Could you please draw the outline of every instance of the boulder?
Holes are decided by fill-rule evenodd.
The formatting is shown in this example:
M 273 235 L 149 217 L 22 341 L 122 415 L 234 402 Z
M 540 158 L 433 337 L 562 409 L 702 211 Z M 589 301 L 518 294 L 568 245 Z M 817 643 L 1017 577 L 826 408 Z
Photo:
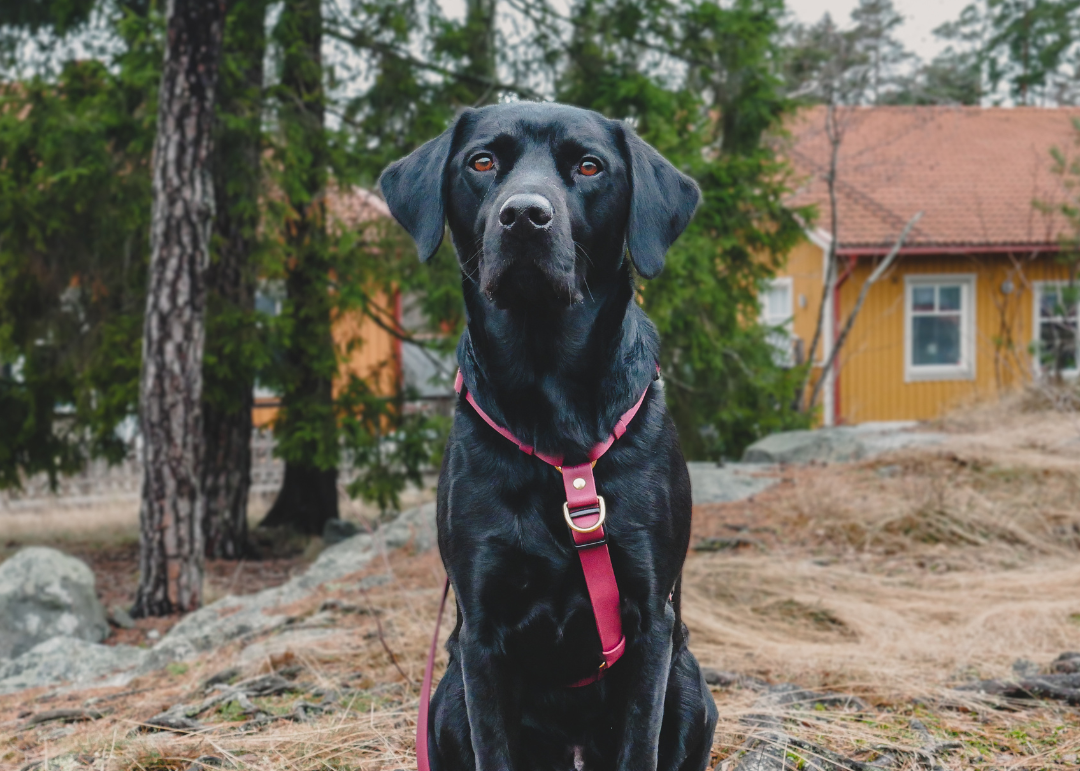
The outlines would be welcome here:
M 865 459 L 887 452 L 908 447 L 933 445 L 942 442 L 944 435 L 936 433 L 911 431 L 912 422 L 872 422 L 856 425 L 774 433 L 759 440 L 745 450 L 743 457 L 744 463 L 771 463 L 845 462 Z
M 348 520 L 336 519 L 330 519 L 325 524 L 322 536 L 323 541 L 326 546 L 334 545 L 354 536 L 359 534 L 361 531 L 358 525 L 354 522 Z
M 688 462 L 688 468 L 691 480 L 692 500 L 695 505 L 710 503 L 723 503 L 737 501 L 749 498 L 775 485 L 778 480 L 769 473 L 776 471 L 769 465 L 738 463 L 727 463 L 722 466 L 712 462 Z
M 248 640 L 286 626 L 291 620 L 284 607 L 306 597 L 322 585 L 343 580 L 355 581 L 354 575 L 385 549 L 407 547 L 419 552 L 432 548 L 436 543 L 435 504 L 430 503 L 407 511 L 372 534 L 361 533 L 325 549 L 307 571 L 282 585 L 244 596 L 228 596 L 184 617 L 153 648 L 146 650 L 125 646 L 110 647 L 67 636 L 49 639 L 10 661 L 0 661 L 0 694 L 65 681 L 75 684 L 92 683 L 111 676 L 105 683 L 116 684 L 127 682 L 134 676 L 161 668 L 169 663 L 212 651 L 238 639 Z M 82 563 L 72 559 L 87 573 L 92 597 L 93 577 Z M 98 617 L 104 630 L 106 621 L 104 612 L 97 603 Z M 369 576 L 367 582 L 384 580 L 381 576 Z M 285 639 L 268 643 L 267 648 Z M 0 567 L 6 568 L 14 558 Z
M 105 639 L 109 632 L 104 609 L 96 594 L 94 575 L 88 566 L 79 560 L 54 549 L 42 547 L 29 547 L 21 550 L 0 565 L 0 661 L 17 657 L 44 641 L 60 636 L 96 643 Z
M 311 594 L 320 586 L 340 580 L 363 569 L 383 549 L 393 549 L 409 546 L 418 553 L 432 548 L 436 543 L 435 506 L 433 502 L 403 512 L 394 520 L 381 527 L 373 534 L 361 533 L 324 549 L 307 571 L 282 585 L 244 596 L 229 596 L 184 617 L 151 650 L 140 666 L 140 672 L 152 671 L 172 661 L 187 659 L 222 646 L 239 638 L 250 638 L 284 627 L 290 618 L 281 608 Z
M 830 428 L 826 429 L 789 431 L 777 433 L 764 437 L 748 447 L 744 452 L 743 461 L 750 463 L 806 463 L 812 461 L 841 462 L 861 459 L 864 455 L 864 448 L 850 430 L 842 428 Z
M 106 646 L 71 637 L 60 636 L 51 638 L 10 661 L 0 665 L 0 694 L 62 682 L 77 684 L 90 683 L 110 674 L 132 669 L 140 665 L 148 652 L 131 646 Z M 116 682 L 123 682 L 122 676 Z

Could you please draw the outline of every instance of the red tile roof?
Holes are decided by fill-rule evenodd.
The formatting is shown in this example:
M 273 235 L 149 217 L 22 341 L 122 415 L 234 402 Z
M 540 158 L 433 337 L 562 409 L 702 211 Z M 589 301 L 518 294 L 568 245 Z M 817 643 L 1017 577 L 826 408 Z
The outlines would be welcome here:
M 843 133 L 837 178 L 839 248 L 846 251 L 891 247 L 906 222 L 920 209 L 925 214 L 907 239 L 905 247 L 989 248 L 1054 246 L 1065 225 L 1063 218 L 1036 210 L 1032 201 L 1061 202 L 1067 194 L 1059 178 L 1051 173 L 1050 149 L 1055 146 L 1072 156 L 1080 151 L 1071 119 L 1080 117 L 1080 109 L 941 107 L 846 107 L 838 109 Z M 831 225 L 826 178 L 830 152 L 825 129 L 826 108 L 818 106 L 801 111 L 793 121 L 783 150 L 795 169 L 796 189 L 789 202 L 796 205 L 817 204 L 816 228 L 828 233 Z

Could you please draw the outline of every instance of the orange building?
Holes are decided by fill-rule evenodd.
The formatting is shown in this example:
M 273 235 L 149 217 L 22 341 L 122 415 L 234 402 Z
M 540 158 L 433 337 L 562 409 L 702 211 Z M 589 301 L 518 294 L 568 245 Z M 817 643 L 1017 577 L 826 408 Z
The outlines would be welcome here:
M 386 395 L 393 393 L 403 376 L 402 342 L 358 309 L 339 315 L 333 322 L 332 333 L 341 361 L 340 371 L 343 376 L 354 374 L 363 379 L 367 379 Z M 338 229 L 359 229 L 376 218 L 390 218 L 389 211 L 381 198 L 363 188 L 353 187 L 346 190 L 332 189 L 326 198 L 330 227 Z M 278 395 L 269 390 L 256 387 L 253 421 L 257 427 L 268 427 L 276 417 L 280 401 Z M 284 287 L 264 284 L 257 293 L 256 303 L 259 310 L 274 315 L 280 312 Z M 400 327 L 402 315 L 400 295 L 388 297 L 380 293 L 371 299 L 380 308 L 385 319 Z M 342 377 L 335 385 L 335 391 L 345 382 Z
M 816 377 L 827 377 L 821 400 L 824 424 L 931 419 L 958 404 L 1008 391 L 1038 375 L 1053 344 L 1068 375 L 1076 373 L 1077 307 L 1062 308 L 1061 293 L 1068 276 L 1058 239 L 1069 225 L 1061 215 L 1044 210 L 1068 199 L 1070 192 L 1052 169 L 1052 147 L 1074 157 L 1080 148 L 1072 121 L 1080 117 L 1080 109 L 937 107 L 844 107 L 837 111 L 841 133 L 836 176 L 838 277 L 834 292 L 823 298 L 826 259 L 832 238 L 827 178 L 831 154 L 824 106 L 803 111 L 793 123 L 786 153 L 800 184 L 789 203 L 817 206 L 817 221 L 762 297 L 763 318 L 788 330 L 795 358 L 809 345 L 824 301 L 823 340 L 815 357 Z M 918 212 L 923 213 L 888 270 L 868 290 L 865 302 L 829 373 L 820 372 L 866 281 L 893 246 L 906 223 Z

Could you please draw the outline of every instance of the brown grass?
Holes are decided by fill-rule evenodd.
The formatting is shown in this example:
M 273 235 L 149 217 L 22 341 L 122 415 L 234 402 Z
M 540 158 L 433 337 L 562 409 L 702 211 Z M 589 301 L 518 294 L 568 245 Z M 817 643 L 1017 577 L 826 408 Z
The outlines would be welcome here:
M 783 482 L 748 502 L 696 508 L 694 538 L 744 534 L 764 547 L 689 555 L 684 578 L 684 617 L 691 631 L 691 647 L 705 666 L 808 687 L 854 693 L 869 703 L 867 712 L 809 706 L 784 713 L 784 729 L 791 735 L 865 762 L 893 752 L 904 770 L 924 767 L 915 752 L 928 742 L 912 720 L 920 721 L 934 742 L 960 740 L 960 747 L 937 754 L 944 768 L 1046 768 L 1075 764 L 1080 751 L 1080 713 L 1074 708 L 1032 702 L 1000 709 L 949 687 L 972 678 L 1007 676 L 1017 658 L 1045 664 L 1063 650 L 1080 649 L 1080 447 L 1079 432 L 1058 413 L 1018 413 L 1010 406 L 995 417 L 969 414 L 938 426 L 950 433 L 946 444 L 862 463 L 785 469 Z M 443 576 L 436 554 L 411 555 L 407 548 L 377 560 L 364 572 L 288 609 L 300 630 L 257 641 L 244 652 L 239 643 L 191 665 L 139 679 L 123 689 L 0 696 L 0 769 L 69 753 L 95 758 L 95 769 L 179 769 L 202 754 L 218 755 L 249 769 L 415 769 L 413 735 L 420 679 Z M 242 732 L 230 713 L 203 716 L 209 728 L 195 735 L 131 734 L 132 728 L 164 708 L 199 698 L 202 679 L 234 660 L 244 661 L 248 673 L 299 665 L 307 693 L 263 700 L 264 710 L 285 711 L 316 688 L 336 688 L 346 695 L 336 711 L 304 724 L 279 722 L 258 731 Z M 748 735 L 745 717 L 762 711 L 759 694 L 750 688 L 714 688 L 721 717 L 714 746 L 714 767 L 729 768 Z M 50 724 L 24 729 L 25 714 L 74 705 L 121 691 L 130 694 L 92 704 L 107 716 L 69 728 Z M 334 597 L 355 612 L 333 612 L 333 625 L 322 629 L 321 603 Z M 792 768 L 806 766 L 814 752 L 789 746 Z M 364 576 L 385 576 L 385 581 L 362 592 L 357 582 Z M 391 649 L 406 677 L 394 667 L 384 647 Z

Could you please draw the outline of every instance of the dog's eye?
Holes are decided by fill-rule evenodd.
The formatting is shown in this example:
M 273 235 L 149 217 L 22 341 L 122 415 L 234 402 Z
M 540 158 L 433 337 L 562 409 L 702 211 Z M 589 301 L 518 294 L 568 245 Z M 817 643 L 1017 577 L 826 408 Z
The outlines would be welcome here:
M 590 157 L 586 157 L 580 161 L 578 169 L 580 173 L 585 176 L 595 176 L 601 169 L 599 161 L 597 159 Z
M 475 170 L 481 172 L 486 172 L 492 170 L 494 167 L 494 160 L 491 155 L 486 153 L 475 156 L 470 162 L 470 166 Z

